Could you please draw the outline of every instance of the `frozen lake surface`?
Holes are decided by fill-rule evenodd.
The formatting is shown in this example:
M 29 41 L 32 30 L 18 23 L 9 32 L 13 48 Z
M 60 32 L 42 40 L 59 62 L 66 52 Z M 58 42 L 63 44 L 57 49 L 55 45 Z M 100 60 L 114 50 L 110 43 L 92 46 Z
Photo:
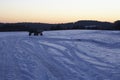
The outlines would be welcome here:
M 64 31 L 53 31 L 43 32 L 43 36 L 28 36 L 28 33 L 14 32 L 4 32 L 0 33 L 0 80 L 120 80 L 120 31 L 100 31 L 92 30 L 94 31 L 78 30 L 68 30 Z

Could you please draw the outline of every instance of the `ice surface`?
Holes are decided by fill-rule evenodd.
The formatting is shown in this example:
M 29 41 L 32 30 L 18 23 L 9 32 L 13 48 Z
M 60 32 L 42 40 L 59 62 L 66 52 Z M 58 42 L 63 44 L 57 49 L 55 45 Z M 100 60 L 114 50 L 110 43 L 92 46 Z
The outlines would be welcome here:
M 120 31 L 103 31 L 95 30 L 91 31 L 83 30 L 69 30 L 63 31 L 65 30 L 61 31 L 50 31 L 42 33 L 45 35 L 41 36 L 30 36 L 29 37 L 27 33 L 21 33 L 19 32 L 15 33 L 9 32 L 11 33 L 0 33 L 0 80 L 120 80 Z

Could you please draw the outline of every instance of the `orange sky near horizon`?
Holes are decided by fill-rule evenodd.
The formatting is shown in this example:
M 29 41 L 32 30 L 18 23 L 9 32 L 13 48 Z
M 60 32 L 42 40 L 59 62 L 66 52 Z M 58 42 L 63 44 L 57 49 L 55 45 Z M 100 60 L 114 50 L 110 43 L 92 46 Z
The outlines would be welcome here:
M 0 0 L 0 22 L 11 22 L 34 22 L 51 23 L 59 23 L 74 22 L 80 20 L 93 20 L 106 21 L 113 22 L 120 19 L 120 4 L 119 6 L 120 1 L 118 0 Z

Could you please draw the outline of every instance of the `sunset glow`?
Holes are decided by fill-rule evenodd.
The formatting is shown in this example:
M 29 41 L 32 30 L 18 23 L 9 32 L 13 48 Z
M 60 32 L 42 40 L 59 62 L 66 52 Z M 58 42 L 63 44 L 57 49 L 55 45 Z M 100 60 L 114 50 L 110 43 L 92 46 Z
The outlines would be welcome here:
M 0 0 L 0 22 L 36 22 L 53 23 L 58 23 L 73 22 L 79 20 L 93 20 L 108 21 L 112 22 L 116 20 L 120 19 L 120 4 L 119 6 L 120 0 Z

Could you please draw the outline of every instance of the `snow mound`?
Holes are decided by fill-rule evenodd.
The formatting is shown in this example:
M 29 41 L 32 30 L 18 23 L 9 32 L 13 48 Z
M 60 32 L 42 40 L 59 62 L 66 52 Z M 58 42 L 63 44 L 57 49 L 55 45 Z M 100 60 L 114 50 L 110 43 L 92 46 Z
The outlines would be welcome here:
M 0 80 L 120 80 L 120 32 L 118 31 L 97 31 L 73 30 L 70 30 L 66 31 L 53 31 L 43 32 L 44 36 L 37 36 L 39 37 L 33 36 L 28 36 L 27 33 L 0 33 Z

